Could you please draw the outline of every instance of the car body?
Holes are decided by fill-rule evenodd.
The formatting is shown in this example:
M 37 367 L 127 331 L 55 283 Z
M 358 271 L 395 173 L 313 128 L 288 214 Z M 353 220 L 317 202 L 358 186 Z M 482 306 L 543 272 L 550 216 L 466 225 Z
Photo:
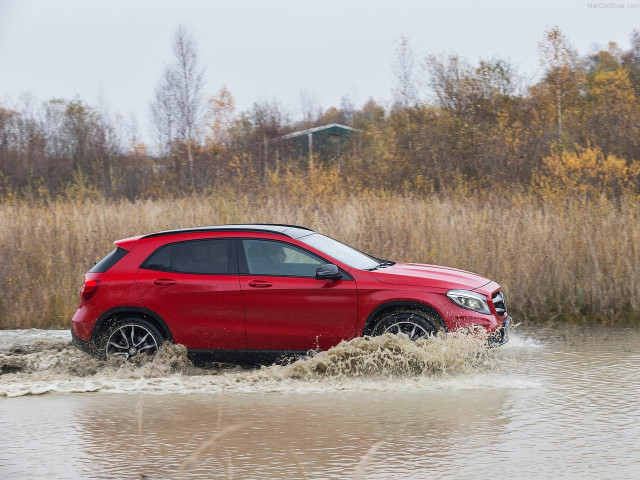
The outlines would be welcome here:
M 507 342 L 510 319 L 499 284 L 472 273 L 447 267 L 381 260 L 306 228 L 293 225 L 253 224 L 203 227 L 166 231 L 118 240 L 115 249 L 85 275 L 79 306 L 71 322 L 73 341 L 77 347 L 100 356 L 131 356 L 143 352 L 151 353 L 165 340 L 185 345 L 191 354 L 214 354 L 215 359 L 270 358 L 275 354 L 305 353 L 311 350 L 326 350 L 343 340 L 384 333 L 403 333 L 414 339 L 437 333 L 479 326 L 486 330 L 493 345 Z

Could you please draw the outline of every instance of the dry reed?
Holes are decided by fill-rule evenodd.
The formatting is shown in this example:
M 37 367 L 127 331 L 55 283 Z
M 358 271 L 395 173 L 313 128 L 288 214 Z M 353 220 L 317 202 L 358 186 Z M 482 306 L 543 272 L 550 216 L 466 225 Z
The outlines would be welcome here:
M 532 197 L 514 195 L 510 198 L 466 198 L 434 196 L 423 197 L 365 194 L 328 198 L 318 194 L 306 200 L 283 195 L 255 197 L 235 195 L 214 195 L 131 202 L 84 201 L 18 202 L 0 204 L 0 328 L 66 327 L 77 305 L 77 297 L 84 273 L 114 247 L 112 242 L 117 239 L 164 229 L 213 224 L 260 222 L 292 223 L 308 226 L 378 256 L 395 260 L 447 265 L 477 272 L 499 282 L 505 291 L 511 313 L 519 319 L 550 320 L 557 318 L 588 318 L 614 322 L 625 320 L 637 321 L 640 310 L 640 214 L 635 200 L 590 202 L 576 199 L 544 202 Z
M 224 428 L 219 432 L 213 434 L 205 441 L 186 459 L 182 463 L 179 470 L 182 472 L 200 462 L 210 453 L 214 450 L 219 440 L 246 427 L 246 424 L 238 424 L 234 425 L 231 425 Z
M 372 461 L 374 456 L 378 450 L 384 442 L 382 441 L 378 441 L 369 448 L 368 450 L 358 463 L 355 470 L 354 476 L 354 480 L 359 480 L 363 479 L 367 468 Z

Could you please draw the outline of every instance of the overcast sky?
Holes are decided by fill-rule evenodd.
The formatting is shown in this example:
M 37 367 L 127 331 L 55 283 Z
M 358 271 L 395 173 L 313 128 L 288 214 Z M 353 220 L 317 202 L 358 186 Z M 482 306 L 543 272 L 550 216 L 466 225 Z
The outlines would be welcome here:
M 70 99 L 76 96 L 94 105 L 102 95 L 111 110 L 136 119 L 143 134 L 147 127 L 149 104 L 162 70 L 171 60 L 171 37 L 180 22 L 194 33 L 205 73 L 207 94 L 213 94 L 226 84 L 241 111 L 249 109 L 254 101 L 277 98 L 295 116 L 300 107 L 301 91 L 306 90 L 321 107 L 339 106 L 342 96 L 350 95 L 359 107 L 370 97 L 382 102 L 390 98 L 393 81 L 390 62 L 401 36 L 406 36 L 416 53 L 457 53 L 473 62 L 496 55 L 511 60 L 527 78 L 539 76 L 537 44 L 546 28 L 557 24 L 582 55 L 590 52 L 594 45 L 615 41 L 626 50 L 632 29 L 640 27 L 640 8 L 630 8 L 640 0 L 620 1 L 625 8 L 604 8 L 609 2 L 565 0 L 541 0 L 522 2 L 511 0 L 459 1 L 399 0 L 223 0 L 0 0 L 0 101 L 14 100 L 23 92 L 31 92 L 40 100 L 58 97 Z

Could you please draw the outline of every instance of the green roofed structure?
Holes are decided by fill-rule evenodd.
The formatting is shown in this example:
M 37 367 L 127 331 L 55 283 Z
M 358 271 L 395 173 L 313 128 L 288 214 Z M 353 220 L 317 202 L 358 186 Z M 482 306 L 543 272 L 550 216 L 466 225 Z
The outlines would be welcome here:
M 311 162 L 314 156 L 314 154 L 321 159 L 327 161 L 333 159 L 339 160 L 340 155 L 343 148 L 343 143 L 349 139 L 356 130 L 348 126 L 340 124 L 335 123 L 290 133 L 273 140 L 283 145 L 286 151 L 291 153 L 298 157 L 307 156 Z

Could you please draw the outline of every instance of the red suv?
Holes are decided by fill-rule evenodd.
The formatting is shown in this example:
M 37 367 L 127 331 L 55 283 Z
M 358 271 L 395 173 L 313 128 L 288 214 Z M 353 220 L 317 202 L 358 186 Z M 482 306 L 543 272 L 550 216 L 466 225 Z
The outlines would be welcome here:
M 472 273 L 447 267 L 393 262 L 379 259 L 304 227 L 290 225 L 256 224 L 216 226 L 166 231 L 115 241 L 116 248 L 85 275 L 79 307 L 72 320 L 72 333 L 75 346 L 101 357 L 118 356 L 128 358 L 139 353 L 152 353 L 165 341 L 184 344 L 191 354 L 214 353 L 216 358 L 259 359 L 325 349 L 358 336 L 403 333 L 412 339 L 478 325 L 485 328 L 493 346 L 507 342 L 510 322 L 503 296 L 497 283 Z

